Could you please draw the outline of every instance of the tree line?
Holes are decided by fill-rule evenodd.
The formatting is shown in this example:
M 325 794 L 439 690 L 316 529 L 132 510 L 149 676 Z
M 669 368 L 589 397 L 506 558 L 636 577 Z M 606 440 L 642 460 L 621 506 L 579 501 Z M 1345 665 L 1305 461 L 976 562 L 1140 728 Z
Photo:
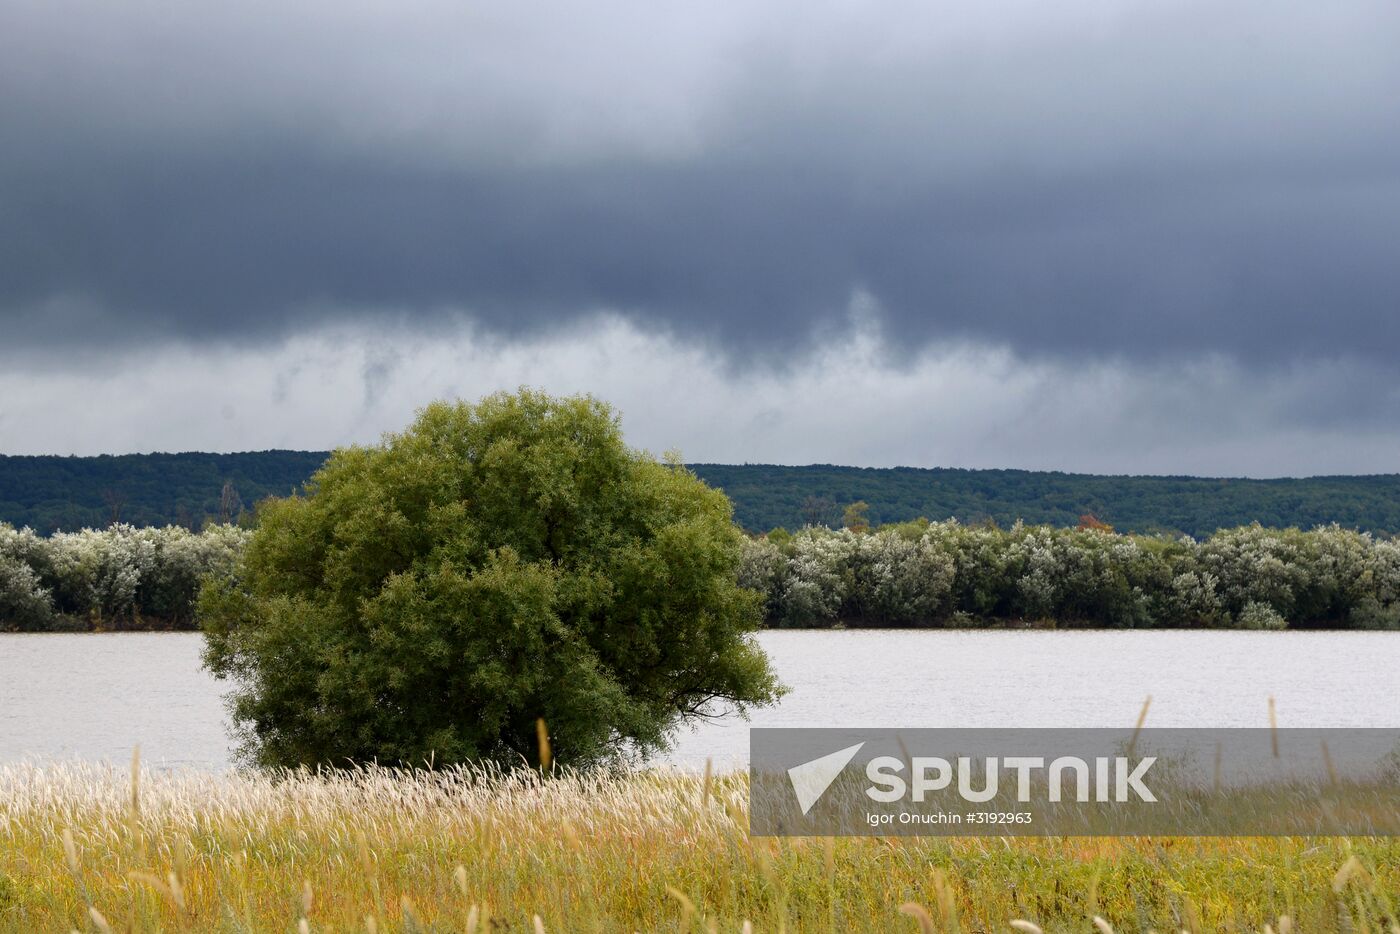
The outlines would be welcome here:
M 47 537 L 0 522 L 0 630 L 51 631 L 195 628 L 195 603 L 204 580 L 232 576 L 251 532 L 233 525 L 211 524 L 198 533 L 179 526 L 141 528 L 119 523 L 103 529 L 62 532 Z
M 736 520 L 747 530 L 759 532 L 777 527 L 792 529 L 807 525 L 842 526 L 844 504 L 862 500 L 869 505 L 869 519 L 874 526 L 910 521 L 922 516 L 937 520 L 955 518 L 965 524 L 995 523 L 1006 528 L 1019 521 L 1032 526 L 1074 527 L 1083 514 L 1093 514 L 1121 531 L 1148 534 L 1190 535 L 1201 540 L 1218 530 L 1258 523 L 1266 527 L 1308 529 L 1331 522 L 1380 534 L 1400 534 L 1400 475 L 1259 479 L 1170 476 L 1108 476 L 1020 470 L 929 468 L 863 468 L 825 465 L 795 466 L 694 464 L 691 469 L 709 484 L 724 490 L 734 503 Z
M 1204 538 L 1119 534 L 1091 521 L 1078 528 L 917 521 L 869 529 L 859 508 L 843 510 L 853 527 L 837 530 L 817 526 L 744 537 L 738 582 L 762 596 L 765 624 L 772 627 L 899 626 L 940 627 L 1023 625 L 1280 629 L 1289 627 L 1400 628 L 1400 542 L 1331 525 L 1306 531 L 1250 525 L 1223 530 Z M 230 524 L 211 524 L 199 533 L 177 526 L 139 528 L 125 524 L 47 536 L 0 523 L 0 630 L 194 629 L 195 607 L 202 580 L 234 575 L 251 532 Z
M 228 454 L 200 453 L 108 455 L 89 457 L 0 455 L 0 520 L 19 528 L 28 526 L 44 534 L 124 523 L 135 526 L 177 525 L 196 531 L 209 522 L 235 522 L 267 496 L 284 496 L 299 489 L 324 462 L 326 452 L 273 451 Z
M 696 464 L 690 468 L 709 485 L 723 490 L 733 503 L 736 522 L 749 531 L 843 523 L 843 504 L 859 500 L 869 504 L 869 520 L 876 525 L 902 522 L 925 516 L 971 524 L 992 521 L 1006 528 L 1019 520 L 1031 525 L 1074 526 L 1081 514 L 1092 513 L 1123 531 L 1145 534 L 1188 534 L 1201 540 L 1217 530 L 1258 522 L 1264 526 L 1309 528 L 1331 522 L 1376 533 L 1400 534 L 1400 475 L 1265 480 L 1113 476 L 1003 470 Z M 182 453 L 83 457 L 0 457 L 0 521 L 48 533 L 123 522 L 139 526 L 181 525 L 196 530 L 209 521 L 232 521 L 263 498 L 299 490 L 328 457 L 324 452 L 269 451 L 237 454 Z
M 781 627 L 892 626 L 945 627 L 1016 625 L 1278 629 L 1293 627 L 1392 629 L 1400 627 L 1400 543 L 1331 525 L 1307 531 L 1265 528 L 1257 524 L 1219 531 L 1205 539 L 1118 534 L 1090 518 L 1078 528 L 915 521 L 866 532 L 855 513 L 856 527 L 838 530 L 810 526 L 792 535 L 780 529 L 746 541 L 740 569 L 741 584 L 762 594 L 767 625 Z

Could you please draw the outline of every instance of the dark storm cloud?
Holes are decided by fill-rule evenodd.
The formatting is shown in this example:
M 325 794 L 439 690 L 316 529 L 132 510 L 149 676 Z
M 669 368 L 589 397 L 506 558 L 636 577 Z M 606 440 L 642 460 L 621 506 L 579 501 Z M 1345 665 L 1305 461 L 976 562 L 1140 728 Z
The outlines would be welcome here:
M 852 6 L 673 11 L 606 3 L 586 17 L 549 4 L 480 16 L 432 3 L 386 16 L 338 7 L 177 10 L 134 4 L 119 11 L 11 1 L 0 25 L 0 113 L 9 143 L 0 154 L 0 322 L 9 348 L 104 346 L 169 338 L 216 343 L 284 336 L 333 319 L 390 317 L 422 326 L 465 315 L 503 333 L 535 332 L 606 309 L 667 332 L 702 335 L 741 351 L 801 348 L 822 325 L 840 325 L 855 294 L 869 295 L 894 346 L 951 338 L 1010 345 L 1023 353 L 1138 357 L 1215 352 L 1262 363 L 1316 356 L 1391 358 L 1400 348 L 1394 320 L 1400 288 L 1400 61 L 1389 39 L 1400 32 L 1400 8 L 1384 2 L 1302 12 L 1263 5 L 1074 4 L 1062 11 L 898 8 L 878 24 Z

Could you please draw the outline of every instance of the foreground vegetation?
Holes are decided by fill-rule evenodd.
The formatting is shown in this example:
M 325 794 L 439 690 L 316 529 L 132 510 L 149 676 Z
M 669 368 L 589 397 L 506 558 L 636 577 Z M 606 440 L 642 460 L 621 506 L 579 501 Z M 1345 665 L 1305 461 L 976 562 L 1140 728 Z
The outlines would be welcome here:
M 206 583 L 198 607 L 209 671 L 234 683 L 228 705 L 249 761 L 284 768 L 374 762 L 452 764 L 537 758 L 540 717 L 548 722 L 555 762 L 576 766 L 616 757 L 624 748 L 640 757 L 664 746 L 666 736 L 683 718 L 729 707 L 741 712 L 776 701 L 782 689 L 751 633 L 763 623 L 756 595 L 737 584 L 744 535 L 733 524 L 729 500 L 684 469 L 627 447 L 614 410 L 592 397 L 561 398 L 525 389 L 468 402 L 432 403 L 407 428 L 376 445 L 336 450 L 302 496 L 265 501 L 235 576 Z
M 1332 522 L 1377 533 L 1400 534 L 1400 475 L 1346 476 L 1270 480 L 1145 476 L 1102 476 L 1039 471 L 802 466 L 694 464 L 696 474 L 731 497 L 739 525 L 751 531 L 816 524 L 840 525 L 842 505 L 862 499 L 870 505 L 870 518 L 878 524 L 908 521 L 920 516 L 974 523 L 1072 525 L 1089 512 L 1125 531 L 1206 536 L 1218 529 L 1258 522 L 1268 527 L 1307 527 Z M 0 521 L 44 532 L 105 526 L 117 520 L 136 525 L 181 525 L 196 529 L 208 520 L 235 519 L 239 502 L 250 508 L 265 496 L 284 496 L 302 486 L 329 456 L 325 452 L 269 451 L 237 454 L 184 453 L 78 457 L 0 455 Z
M 899 838 L 779 839 L 748 836 L 746 779 L 660 772 L 572 774 L 542 781 L 536 773 L 459 769 L 406 773 L 373 768 L 330 775 L 135 773 L 89 765 L 0 767 L 0 931 L 132 930 L 267 931 L 279 930 L 462 931 L 740 931 L 747 920 L 755 931 L 1012 931 L 1011 921 L 1034 923 L 1045 931 L 1092 931 L 1096 915 L 1118 931 L 1334 931 L 1394 932 L 1400 897 L 1400 841 L 1332 838 Z

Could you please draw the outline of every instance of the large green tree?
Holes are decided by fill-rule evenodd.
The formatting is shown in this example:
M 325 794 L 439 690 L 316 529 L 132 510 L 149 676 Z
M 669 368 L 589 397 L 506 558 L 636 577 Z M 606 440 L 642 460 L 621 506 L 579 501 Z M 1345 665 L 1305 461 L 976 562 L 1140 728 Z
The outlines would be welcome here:
M 433 403 L 407 429 L 375 446 L 338 449 L 299 496 L 265 502 L 237 579 L 207 584 L 199 602 L 209 668 L 238 683 L 231 702 L 248 757 L 263 765 L 537 760 L 537 717 L 547 721 L 556 761 L 582 764 L 664 748 L 669 731 L 684 717 L 772 702 L 781 690 L 750 632 L 760 624 L 759 598 L 735 583 L 741 542 L 728 500 L 678 464 L 662 463 L 625 445 L 615 412 L 592 397 L 557 398 L 526 390 L 469 403 Z

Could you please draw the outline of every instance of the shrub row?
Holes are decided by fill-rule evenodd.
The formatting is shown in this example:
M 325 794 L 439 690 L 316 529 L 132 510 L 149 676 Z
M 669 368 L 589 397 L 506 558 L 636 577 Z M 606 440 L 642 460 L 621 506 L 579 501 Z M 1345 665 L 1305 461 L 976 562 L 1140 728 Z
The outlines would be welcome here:
M 1290 627 L 1400 629 L 1400 543 L 1328 525 L 1309 531 L 1268 529 L 1256 525 L 1223 530 L 1203 540 L 1123 535 L 1099 530 L 1016 525 L 1008 529 L 950 521 L 905 523 L 866 533 L 810 527 L 792 535 L 781 530 L 745 542 L 740 583 L 763 594 L 767 625 L 784 627 L 997 625 L 1009 622 L 1068 626 L 1280 629 Z M 0 524 L 0 630 L 194 628 L 194 603 L 205 576 L 232 574 L 250 532 L 231 525 L 212 525 L 197 534 L 180 527 L 142 528 L 122 525 L 46 537 Z
M 194 603 L 205 575 L 232 573 L 250 532 L 228 525 L 211 525 L 199 534 L 177 526 L 142 528 L 119 524 L 105 529 L 53 534 L 48 538 L 0 523 L 0 630 L 48 630 L 153 628 L 194 628 Z
M 1281 629 L 1289 626 L 1375 629 L 1400 627 L 1400 543 L 1328 525 L 1311 531 L 1269 529 L 1254 525 L 1220 531 L 1204 540 L 1122 535 L 1102 530 L 1016 525 L 1008 529 L 917 521 L 866 533 L 810 527 L 792 535 L 781 530 L 747 541 L 741 569 L 742 583 L 764 595 L 768 625 L 792 627 L 873 626 L 970 626 L 1014 621 L 1069 626 Z

